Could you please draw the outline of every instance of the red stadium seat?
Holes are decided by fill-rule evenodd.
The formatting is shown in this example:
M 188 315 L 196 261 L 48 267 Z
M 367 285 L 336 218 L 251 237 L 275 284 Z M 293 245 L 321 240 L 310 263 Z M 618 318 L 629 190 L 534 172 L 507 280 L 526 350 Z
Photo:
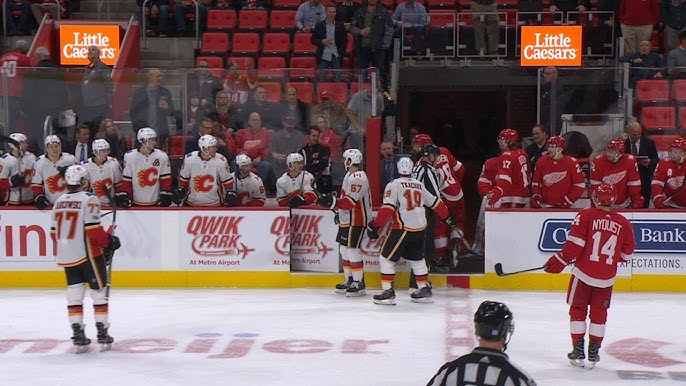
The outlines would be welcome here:
M 198 56 L 196 59 L 196 66 L 201 61 L 206 61 L 208 65 L 208 71 L 214 76 L 219 78 L 223 78 L 224 60 L 223 58 L 215 56 Z
M 269 30 L 272 32 L 287 32 L 291 33 L 296 30 L 295 23 L 295 16 L 297 12 L 292 10 L 272 10 L 270 14 L 270 25 Z
M 297 90 L 299 99 L 305 102 L 310 103 L 314 102 L 313 96 L 314 98 L 314 84 L 310 82 L 288 82 L 285 87 L 293 87 Z
M 268 101 L 277 103 L 281 101 L 282 92 L 281 87 L 281 83 L 275 82 L 261 82 L 258 84 L 266 89 L 267 93 L 267 99 Z
M 316 58 L 312 57 L 292 57 L 290 63 L 290 71 L 289 78 L 290 80 L 299 79 L 312 79 L 316 78 L 316 69 L 317 67 Z
M 644 104 L 667 103 L 670 99 L 669 84 L 668 80 L 663 80 L 651 79 L 649 80 L 640 80 L 636 82 L 635 90 L 638 101 Z
M 311 43 L 311 33 L 297 33 L 294 35 L 293 50 L 293 56 L 314 56 L 317 50 L 317 46 Z
M 288 9 L 297 10 L 297 9 L 301 3 L 306 0 L 274 0 L 273 2 L 272 9 L 276 10 L 279 9 Z
M 260 46 L 260 37 L 258 33 L 234 33 L 233 38 L 232 55 L 249 56 L 253 56 L 257 57 L 259 52 Z
M 275 79 L 281 80 L 285 79 L 286 59 L 283 57 L 266 57 L 262 56 L 258 60 L 259 77 L 265 79 Z
M 219 32 L 205 32 L 202 36 L 202 40 L 200 54 L 216 55 L 220 55 L 224 56 L 228 55 L 229 49 L 229 36 L 227 33 Z
M 641 109 L 641 124 L 644 129 L 651 133 L 662 132 L 676 129 L 676 122 L 675 109 L 672 107 L 665 107 L 651 106 L 649 107 L 645 107 Z
M 673 89 L 673 96 L 674 100 L 678 103 L 681 103 L 686 102 L 686 79 L 678 79 L 674 80 L 672 85 Z
M 290 53 L 290 34 L 286 33 L 264 33 L 262 41 L 262 55 L 277 55 L 281 56 L 288 57 Z
M 686 129 L 686 107 L 683 106 L 678 108 L 678 125 L 680 130 L 682 131 Z
M 238 26 L 238 30 L 245 32 L 256 32 L 260 33 L 264 32 L 267 28 L 268 14 L 266 10 L 243 10 L 239 12 Z
M 324 91 L 328 91 L 328 94 L 334 101 L 342 103 L 347 104 L 348 98 L 348 87 L 346 83 L 338 82 L 319 82 L 317 86 L 317 100 L 321 102 L 321 93 Z
M 235 10 L 223 9 L 210 9 L 207 14 L 207 31 L 233 31 L 236 26 L 237 15 Z

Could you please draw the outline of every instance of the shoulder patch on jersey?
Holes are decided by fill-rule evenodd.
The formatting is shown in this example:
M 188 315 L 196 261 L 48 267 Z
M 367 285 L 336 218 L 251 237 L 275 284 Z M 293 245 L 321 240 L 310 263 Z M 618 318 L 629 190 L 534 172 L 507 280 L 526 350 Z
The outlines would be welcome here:
M 187 153 L 185 156 L 185 158 L 191 157 L 195 152 L 189 152 L 191 153 Z
M 4 154 L 0 157 L 1 158 L 8 158 L 6 157 L 10 154 L 8 153 Z
M 90 192 L 85 192 L 88 197 L 90 197 L 94 196 L 94 194 Z

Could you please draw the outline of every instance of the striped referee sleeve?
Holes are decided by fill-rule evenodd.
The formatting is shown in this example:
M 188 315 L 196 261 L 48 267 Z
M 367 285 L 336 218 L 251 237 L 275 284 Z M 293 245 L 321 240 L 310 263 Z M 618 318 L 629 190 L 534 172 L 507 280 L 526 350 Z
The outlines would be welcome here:
M 436 197 L 440 197 L 440 191 L 438 182 L 438 178 L 436 170 L 431 166 L 425 163 L 421 163 L 414 167 L 413 173 L 413 177 L 422 183 L 428 191 Z

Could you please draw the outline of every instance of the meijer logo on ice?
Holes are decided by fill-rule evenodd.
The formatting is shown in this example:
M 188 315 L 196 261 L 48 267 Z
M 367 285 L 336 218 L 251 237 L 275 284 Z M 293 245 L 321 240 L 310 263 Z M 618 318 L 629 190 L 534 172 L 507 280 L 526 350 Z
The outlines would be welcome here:
M 582 26 L 523 26 L 521 29 L 521 66 L 581 66 L 582 48 Z
M 96 46 L 100 48 L 100 58 L 106 65 L 114 65 L 119 55 L 120 47 L 119 33 L 120 27 L 117 25 L 60 25 L 60 63 L 63 65 L 88 65 L 88 48 L 91 46 Z

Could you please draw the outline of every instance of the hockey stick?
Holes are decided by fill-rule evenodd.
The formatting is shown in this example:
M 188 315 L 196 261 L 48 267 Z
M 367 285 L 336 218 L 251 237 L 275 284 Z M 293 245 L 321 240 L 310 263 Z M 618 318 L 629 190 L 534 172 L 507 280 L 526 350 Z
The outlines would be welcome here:
M 517 274 L 545 269 L 547 266 L 545 265 L 533 268 L 526 269 L 512 272 L 506 272 L 508 273 L 503 272 L 502 265 L 501 263 L 497 263 L 494 265 L 494 269 L 498 277 L 508 276 Z
M 116 202 L 113 197 L 111 191 L 111 187 L 107 187 L 105 190 L 105 194 L 109 201 L 112 208 L 112 235 L 116 227 L 116 223 L 117 209 Z M 115 251 L 106 252 L 110 254 L 106 268 L 106 283 L 107 287 L 106 292 L 106 297 L 109 298 L 111 284 L 111 274 L 114 252 Z

